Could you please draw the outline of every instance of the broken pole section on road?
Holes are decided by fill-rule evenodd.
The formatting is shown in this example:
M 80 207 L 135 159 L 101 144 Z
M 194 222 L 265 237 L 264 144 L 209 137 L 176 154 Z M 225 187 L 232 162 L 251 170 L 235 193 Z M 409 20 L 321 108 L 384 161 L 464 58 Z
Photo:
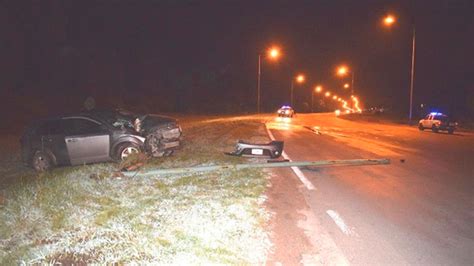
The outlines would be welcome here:
M 223 165 L 205 166 L 201 166 L 181 168 L 159 169 L 154 169 L 137 171 L 127 172 L 122 172 L 126 177 L 143 176 L 165 175 L 174 174 L 184 174 L 215 171 L 220 170 L 238 170 L 252 168 L 271 168 L 294 167 L 312 166 L 315 167 L 338 166 L 351 166 L 374 165 L 390 164 L 390 159 L 350 159 L 348 160 L 333 160 L 311 161 L 276 162 L 268 163 L 260 163 L 238 164 L 230 165 L 232 164 Z

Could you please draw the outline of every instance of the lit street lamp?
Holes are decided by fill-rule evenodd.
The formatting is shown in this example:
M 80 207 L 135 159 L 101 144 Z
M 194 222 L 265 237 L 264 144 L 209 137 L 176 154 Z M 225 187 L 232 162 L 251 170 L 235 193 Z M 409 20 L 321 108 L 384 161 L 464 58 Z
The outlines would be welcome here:
M 305 76 L 302 74 L 298 74 L 293 80 L 293 78 L 291 79 L 290 94 L 290 102 L 292 107 L 294 107 L 293 104 L 293 98 L 294 84 L 294 80 L 296 80 L 296 82 L 301 84 L 302 83 L 305 81 Z
M 413 100 L 414 79 L 415 69 L 415 53 L 416 47 L 415 36 L 416 38 L 415 31 L 415 26 L 413 23 L 412 36 L 412 48 L 411 59 L 410 90 L 410 96 L 409 117 L 409 123 L 411 124 L 412 120 Z M 392 15 L 387 15 L 383 20 L 383 24 L 388 27 L 391 27 L 396 21 L 395 17 Z
M 259 52 L 258 59 L 258 68 L 257 87 L 257 113 L 260 113 L 260 105 L 261 99 L 260 101 L 261 95 L 261 85 L 260 87 L 261 79 L 261 58 L 262 54 L 260 53 Z M 269 58 L 275 60 L 280 56 L 280 52 L 279 48 L 275 47 L 271 47 L 267 52 L 268 59 Z
M 353 69 L 351 70 L 346 66 L 342 65 L 344 66 L 340 66 L 337 70 L 337 75 L 338 75 L 342 77 L 346 76 L 350 71 L 351 74 L 351 94 L 354 94 L 354 86 L 355 72 Z M 344 86 L 344 88 L 345 88 L 349 87 L 349 84 L 346 83 Z M 347 87 L 346 86 L 347 84 Z
M 322 87 L 323 86 L 320 85 L 316 86 L 314 90 L 311 91 L 311 112 L 315 112 L 313 111 L 314 101 L 314 92 L 319 93 L 323 92 L 322 91 Z
M 383 20 L 383 21 L 386 26 L 390 26 L 394 24 L 395 22 L 395 18 L 394 16 L 389 14 L 389 15 L 386 16 Z
M 345 66 L 340 66 L 337 70 L 337 74 L 341 76 L 343 76 L 347 74 L 348 70 L 349 69 Z
M 340 66 L 337 70 L 337 75 L 338 75 L 342 77 L 346 76 L 350 71 L 351 75 L 351 94 L 355 93 L 354 92 L 354 77 L 355 75 L 354 70 L 348 70 L 350 69 L 346 66 Z M 349 84 L 347 82 L 345 85 L 344 83 L 344 88 L 348 88 L 349 86 Z
M 325 95 L 325 97 L 328 97 L 332 94 L 330 92 L 326 92 Z

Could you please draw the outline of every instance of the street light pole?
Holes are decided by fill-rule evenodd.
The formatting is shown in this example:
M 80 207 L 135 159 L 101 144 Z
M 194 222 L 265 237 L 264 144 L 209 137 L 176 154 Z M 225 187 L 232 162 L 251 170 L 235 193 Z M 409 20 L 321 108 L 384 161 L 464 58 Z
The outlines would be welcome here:
M 415 64 L 415 56 L 416 44 L 415 25 L 413 21 L 412 28 L 412 44 L 411 63 L 410 84 L 410 88 L 409 119 L 409 124 L 413 123 L 412 122 L 413 108 L 413 96 L 414 86 Z M 385 25 L 389 27 L 394 24 L 396 20 L 394 16 L 392 15 L 387 15 L 384 19 L 383 21 Z
M 314 103 L 314 92 L 315 91 L 311 90 L 311 113 L 315 112 L 314 111 L 314 107 L 313 109 Z
M 262 52 L 259 52 L 258 57 L 258 62 L 257 81 L 257 113 L 260 113 L 261 109 L 261 83 L 261 62 Z M 279 56 L 280 55 L 279 48 L 275 47 L 271 48 L 267 51 L 268 55 L 268 58 L 275 59 L 277 59 Z
M 351 95 L 354 95 L 354 88 L 355 72 L 353 68 L 351 71 L 352 76 L 351 74 L 352 77 L 351 80 Z M 353 109 L 353 105 L 354 105 L 353 101 L 351 101 L 351 109 Z
M 290 104 L 292 108 L 294 108 L 293 101 L 293 96 L 294 84 L 293 79 L 291 79 L 290 92 Z
M 354 85 L 355 75 L 354 70 L 350 71 L 352 72 L 351 89 L 351 95 L 354 95 Z
M 305 76 L 302 74 L 298 74 L 297 76 L 293 78 L 293 77 L 291 78 L 290 93 L 290 99 L 291 105 L 293 108 L 293 102 L 294 86 L 294 79 L 299 83 L 303 83 L 305 80 Z
M 259 54 L 258 57 L 258 66 L 257 89 L 257 113 L 260 113 L 260 89 L 261 71 L 261 54 Z
M 410 101 L 409 118 L 409 122 L 411 125 L 412 121 L 412 117 L 413 103 L 413 99 L 414 81 L 415 55 L 416 44 L 415 39 L 415 26 L 413 25 L 412 45 L 412 51 L 411 66 L 411 70 L 410 89 Z

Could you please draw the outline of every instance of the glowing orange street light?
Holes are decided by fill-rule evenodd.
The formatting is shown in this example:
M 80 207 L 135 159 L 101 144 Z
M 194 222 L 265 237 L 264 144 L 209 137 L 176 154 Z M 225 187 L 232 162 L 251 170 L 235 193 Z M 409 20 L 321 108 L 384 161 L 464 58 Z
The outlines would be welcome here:
M 273 59 L 277 59 L 280 55 L 280 51 L 279 48 L 275 47 L 273 47 L 268 50 L 268 57 Z
M 295 79 L 296 81 L 296 82 L 301 84 L 302 83 L 305 81 L 305 76 L 302 74 L 298 74 L 294 79 L 294 80 L 292 78 L 291 82 L 290 93 L 290 98 L 291 106 L 293 106 L 293 95 L 294 85 L 294 81 Z
M 330 92 L 326 92 L 325 95 L 327 97 L 328 97 L 332 94 Z
M 336 94 L 335 96 L 334 94 L 333 99 L 336 100 L 337 98 Z
M 351 86 L 347 83 L 345 83 L 344 86 L 345 89 L 349 88 Z
M 260 52 L 258 55 L 258 64 L 257 93 L 257 113 L 260 113 L 260 108 L 261 88 L 260 83 L 261 85 L 261 59 L 262 55 Z M 269 59 L 277 60 L 280 56 L 281 55 L 280 50 L 278 47 L 273 47 L 269 49 L 268 48 L 267 54 Z
M 317 87 L 316 85 L 315 91 L 318 93 L 322 92 L 322 86 L 318 85 Z
M 305 76 L 301 74 L 300 74 L 296 77 L 296 81 L 299 83 L 303 83 L 305 80 Z
M 394 16 L 390 14 L 389 14 L 383 19 L 383 23 L 387 26 L 392 26 L 394 24 L 396 20 Z
M 337 69 L 337 73 L 339 76 L 343 76 L 347 74 L 348 72 L 348 68 L 345 66 L 341 66 Z

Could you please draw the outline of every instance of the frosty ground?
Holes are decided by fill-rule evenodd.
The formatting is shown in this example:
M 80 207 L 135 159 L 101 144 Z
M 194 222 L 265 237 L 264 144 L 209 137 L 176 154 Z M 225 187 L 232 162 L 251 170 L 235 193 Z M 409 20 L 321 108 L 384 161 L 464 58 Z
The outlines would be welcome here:
M 201 264 L 264 264 L 271 249 L 269 233 L 266 229 L 271 215 L 264 207 L 265 191 L 269 181 L 264 172 L 259 170 L 227 171 L 184 175 L 124 178 L 111 175 L 119 165 L 110 163 L 58 168 L 46 174 L 36 174 L 19 163 L 18 146 L 15 141 L 16 136 L 8 136 L 7 152 L 0 159 L 3 166 L 0 171 L 3 187 L 0 204 L 0 264 L 40 263 L 137 263 L 180 264 L 186 263 Z M 261 118 L 246 116 L 214 119 L 210 117 L 180 117 L 184 135 L 182 146 L 172 157 L 153 159 L 146 164 L 145 168 L 167 168 L 212 165 L 224 163 L 243 163 L 249 159 L 225 156 L 223 151 L 230 151 L 239 139 L 260 142 L 268 140 Z

